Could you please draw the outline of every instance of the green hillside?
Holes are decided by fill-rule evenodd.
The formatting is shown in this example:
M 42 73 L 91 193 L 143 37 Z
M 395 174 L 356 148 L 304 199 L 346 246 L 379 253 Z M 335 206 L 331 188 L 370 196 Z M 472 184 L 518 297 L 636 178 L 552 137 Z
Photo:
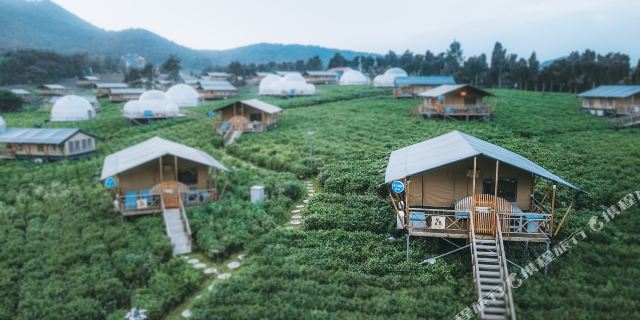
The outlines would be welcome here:
M 469 252 L 463 251 L 445 258 L 432 265 L 418 265 L 421 260 L 452 250 L 452 245 L 438 239 L 413 239 L 410 259 L 406 262 L 404 234 L 396 231 L 393 211 L 381 189 L 387 158 L 392 150 L 457 129 L 518 152 L 590 193 L 581 197 L 574 212 L 556 239 L 563 239 L 603 209 L 640 186 L 638 167 L 640 156 L 639 129 L 616 130 L 605 120 L 582 113 L 575 95 L 494 90 L 495 118 L 487 122 L 462 122 L 420 119 L 411 114 L 418 101 L 392 99 L 389 92 L 370 88 L 319 86 L 319 96 L 267 100 L 285 107 L 279 127 L 271 132 L 244 135 L 233 145 L 222 149 L 220 136 L 214 133 L 206 112 L 227 102 L 221 101 L 195 108 L 184 118 L 131 128 L 121 117 L 121 105 L 104 104 L 97 119 L 73 124 L 101 136 L 97 158 L 38 165 L 23 161 L 3 162 L 0 168 L 0 288 L 0 319 L 121 319 L 132 305 L 150 310 L 153 319 L 176 318 L 185 305 L 190 305 L 194 319 L 449 319 L 476 299 Z M 108 190 L 97 181 L 104 156 L 156 135 L 203 149 L 235 171 L 221 178 L 231 186 L 224 201 L 188 211 L 198 250 L 204 258 L 219 262 L 241 253 L 245 255 L 242 267 L 228 280 L 216 282 L 210 291 L 203 288 L 204 278 L 179 258 L 173 258 L 160 216 L 121 220 L 113 210 Z M 640 275 L 639 207 L 635 207 L 551 264 L 548 279 L 539 273 L 513 292 L 519 319 L 632 319 L 640 317 L 640 289 L 636 283 Z M 314 179 L 319 191 L 306 208 L 303 228 L 290 229 L 283 227 L 293 206 L 301 201 L 304 191 L 301 179 Z M 536 257 L 545 249 L 539 244 L 507 243 L 507 257 L 522 266 Z M 47 118 L 47 113 L 36 111 L 2 115 L 10 126 L 30 126 Z M 271 200 L 263 206 L 253 206 L 247 201 L 249 185 L 265 184 Z M 313 131 L 313 169 L 308 158 L 308 131 Z M 559 194 L 560 208 L 569 204 L 572 195 L 564 189 Z M 255 97 L 255 88 L 243 90 L 241 97 Z

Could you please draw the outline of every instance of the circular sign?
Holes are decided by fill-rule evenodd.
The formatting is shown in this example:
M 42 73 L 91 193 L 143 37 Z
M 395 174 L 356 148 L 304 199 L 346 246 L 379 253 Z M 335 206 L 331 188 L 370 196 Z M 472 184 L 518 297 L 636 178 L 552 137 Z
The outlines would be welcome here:
M 405 187 L 403 183 L 400 181 L 394 181 L 391 186 L 392 191 L 396 193 L 400 193 L 404 191 Z
M 114 188 L 116 185 L 116 180 L 114 178 L 110 177 L 106 179 L 105 178 L 104 185 L 108 188 Z
M 214 118 L 215 116 L 215 112 L 213 111 L 209 111 L 208 113 L 208 117 L 210 118 Z

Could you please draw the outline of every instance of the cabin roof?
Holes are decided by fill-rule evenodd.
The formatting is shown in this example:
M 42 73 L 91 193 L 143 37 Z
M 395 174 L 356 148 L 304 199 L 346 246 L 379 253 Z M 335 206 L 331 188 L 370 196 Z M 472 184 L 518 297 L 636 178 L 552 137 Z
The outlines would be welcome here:
M 626 98 L 640 93 L 640 85 L 607 85 L 605 86 L 600 86 L 584 92 L 579 94 L 578 93 L 578 97 L 585 98 Z
M 323 76 L 330 77 L 337 77 L 337 73 L 336 72 L 326 71 L 306 71 L 305 74 L 311 76 L 318 76 L 325 77 Z
M 99 77 L 95 76 L 83 76 L 78 79 L 82 79 L 90 81 L 99 81 L 100 79 Z
M 451 75 L 447 76 L 417 76 L 395 77 L 395 86 L 418 85 L 429 85 L 433 86 L 433 85 L 456 84 L 455 79 Z
M 88 101 L 89 103 L 94 104 L 98 103 L 98 100 L 96 96 L 90 95 L 86 95 L 88 96 L 78 96 Z M 48 100 L 50 104 L 55 104 L 59 99 L 64 98 L 59 96 L 56 96 L 49 98 L 49 100 Z
M 269 114 L 273 114 L 278 113 L 283 111 L 283 109 L 279 107 L 265 102 L 257 99 L 252 99 L 248 100 L 243 100 L 239 102 L 241 103 L 264 112 Z M 236 104 L 238 102 L 235 102 L 224 106 L 218 109 L 224 109 L 232 106 Z
M 209 91 L 236 91 L 237 89 L 230 82 L 226 81 L 201 81 L 199 82 L 199 86 L 202 90 Z
M 96 137 L 95 136 L 80 129 L 76 128 L 7 128 L 6 130 L 0 133 L 0 142 L 5 143 L 36 144 L 61 144 L 78 133 L 81 132 L 90 136 Z
M 209 72 L 208 71 L 207 76 L 224 77 L 229 77 L 230 75 L 229 73 L 225 72 Z
M 226 167 L 204 151 L 158 137 L 157 136 L 117 152 L 109 155 L 105 158 L 100 179 L 103 180 L 110 177 L 131 169 L 148 162 L 166 155 L 171 155 L 224 171 L 229 171 Z
M 19 88 L 17 89 L 11 89 L 11 91 L 13 94 L 20 95 L 28 95 L 32 94 L 28 91 L 24 89 Z
M 465 84 L 458 85 L 442 85 L 432 89 L 426 91 L 419 94 L 419 96 L 424 97 L 431 97 L 435 98 L 458 90 L 464 88 L 470 88 L 480 92 L 488 96 L 493 96 L 493 94 L 477 87 Z
M 481 155 L 498 160 L 536 175 L 564 185 L 576 190 L 581 191 L 580 189 L 545 169 L 528 159 L 518 154 L 488 142 L 456 130 L 446 134 L 412 145 L 393 151 L 390 156 L 385 175 L 385 184 L 393 181 L 435 169 L 462 160 Z
M 38 87 L 40 88 L 45 88 L 51 90 L 64 90 L 67 88 L 63 86 L 58 84 L 43 84 Z
M 125 83 L 96 83 L 94 84 L 95 88 L 102 89 L 122 88 L 128 88 L 128 85 Z
M 145 92 L 145 90 L 141 88 L 111 88 L 113 89 L 109 89 L 110 94 L 135 94 L 141 94 Z

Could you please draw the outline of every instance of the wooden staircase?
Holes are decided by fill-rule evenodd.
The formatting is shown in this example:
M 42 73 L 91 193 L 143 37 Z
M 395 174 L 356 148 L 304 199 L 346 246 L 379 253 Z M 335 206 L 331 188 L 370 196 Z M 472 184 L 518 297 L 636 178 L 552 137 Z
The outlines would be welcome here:
M 637 113 L 618 118 L 616 118 L 612 120 L 613 124 L 618 127 L 628 127 L 638 125 L 640 125 L 640 113 Z
M 508 272 L 507 263 L 504 251 L 504 246 L 500 228 L 494 228 L 493 232 L 488 234 L 476 233 L 475 225 L 478 221 L 475 216 L 477 212 L 472 212 L 474 218 L 470 220 L 470 229 L 471 249 L 474 279 L 478 294 L 479 301 L 483 302 L 484 307 L 478 314 L 480 318 L 490 320 L 507 319 L 516 320 L 511 289 L 508 280 Z M 495 212 L 490 219 L 494 219 L 491 224 L 499 225 Z M 482 214 L 483 219 L 488 215 Z
M 173 248 L 173 256 L 190 253 L 192 252 L 191 241 L 191 232 L 185 209 L 179 196 L 178 195 L 179 206 L 176 208 L 166 208 L 164 199 L 161 200 L 163 219 L 165 223 L 166 233 L 169 238 Z
M 233 144 L 243 133 L 243 131 L 230 129 L 225 133 L 224 138 L 224 144 L 225 146 Z

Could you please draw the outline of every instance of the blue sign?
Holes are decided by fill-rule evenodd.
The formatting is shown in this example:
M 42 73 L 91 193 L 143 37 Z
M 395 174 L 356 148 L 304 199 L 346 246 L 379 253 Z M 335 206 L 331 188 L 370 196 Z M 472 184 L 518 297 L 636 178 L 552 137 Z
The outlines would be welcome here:
M 108 188 L 114 188 L 116 185 L 116 179 L 110 177 L 106 179 L 105 178 L 104 185 Z
M 393 192 L 398 193 L 400 193 L 404 191 L 405 189 L 405 187 L 403 183 L 399 181 L 394 181 L 392 184 L 391 188 Z
M 445 96 L 443 94 L 442 96 L 438 96 L 438 100 L 440 101 L 444 101 L 445 100 Z
M 215 112 L 211 111 L 208 112 L 208 117 L 210 118 L 214 118 L 215 116 Z

